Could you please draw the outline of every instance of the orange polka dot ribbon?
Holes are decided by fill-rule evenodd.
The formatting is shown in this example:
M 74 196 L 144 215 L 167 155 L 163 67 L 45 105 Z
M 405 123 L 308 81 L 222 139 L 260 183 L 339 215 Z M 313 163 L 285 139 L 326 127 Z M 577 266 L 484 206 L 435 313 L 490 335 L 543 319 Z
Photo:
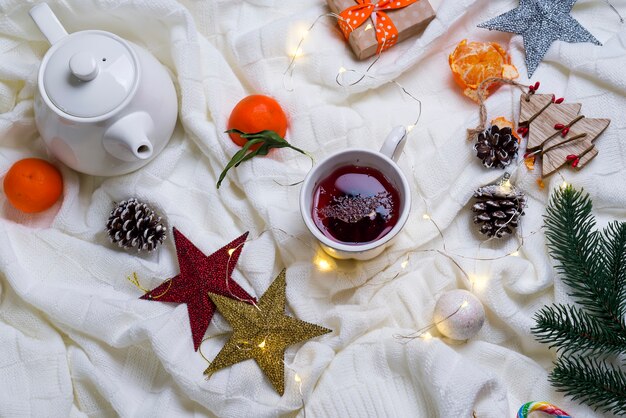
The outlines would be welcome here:
M 397 43 L 398 37 L 398 31 L 394 23 L 384 11 L 404 8 L 420 0 L 382 0 L 375 4 L 372 4 L 371 0 L 355 0 L 357 4 L 348 8 L 340 13 L 341 19 L 339 21 L 340 28 L 347 40 L 352 32 L 359 27 L 371 17 L 374 25 L 371 27 L 376 30 L 376 36 L 378 43 L 378 48 L 377 53 L 384 51 Z

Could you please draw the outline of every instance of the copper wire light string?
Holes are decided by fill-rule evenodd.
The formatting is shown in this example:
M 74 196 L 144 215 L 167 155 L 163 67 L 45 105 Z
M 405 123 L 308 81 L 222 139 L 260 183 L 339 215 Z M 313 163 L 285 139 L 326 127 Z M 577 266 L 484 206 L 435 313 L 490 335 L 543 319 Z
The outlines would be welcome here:
M 604 0 L 604 1 L 612 10 L 618 17 L 620 21 L 620 23 L 624 24 L 624 19 L 619 12 L 612 3 L 608 0 Z
M 462 273 L 469 282 L 473 289 L 473 284 L 468 273 L 464 270 L 454 257 L 477 261 L 491 261 L 509 257 L 511 252 L 501 256 L 485 258 L 465 256 L 448 251 L 446 244 L 444 233 L 435 220 L 428 214 L 428 220 L 433 224 L 442 240 L 442 249 L 429 249 L 409 251 L 406 256 L 407 262 L 412 254 L 432 252 L 448 258 Z M 381 50 L 363 73 L 353 69 L 347 70 L 342 68 L 338 73 L 335 80 L 338 85 L 344 87 L 355 86 L 366 78 L 377 80 L 379 79 L 369 74 L 374 65 L 380 60 Z M 244 300 L 235 295 L 230 288 L 228 270 L 232 256 L 243 244 L 259 239 L 264 233 L 273 230 L 279 230 L 292 238 L 296 238 L 308 247 L 313 248 L 309 243 L 279 228 L 274 228 L 262 231 L 255 239 L 248 239 L 229 251 L 229 257 L 227 263 L 227 271 L 226 284 L 228 292 L 239 301 L 250 303 L 258 309 L 260 309 L 254 300 Z M 478 95 L 481 105 L 480 112 L 481 122 L 477 129 L 486 124 L 486 109 L 482 94 L 483 84 L 494 82 L 502 82 L 516 86 L 522 90 L 528 87 L 519 83 L 504 79 L 487 79 L 479 86 Z M 299 41 L 296 51 L 284 73 L 283 84 L 287 90 L 293 91 L 293 88 L 288 88 L 285 83 L 286 79 L 292 80 L 297 58 L 301 52 L 305 37 L 304 35 Z M 395 337 L 410 339 L 418 338 L 433 327 L 457 314 L 463 308 L 463 304 L 451 314 L 442 320 L 422 328 L 414 333 L 407 336 L 397 336 Z M 412 126 L 416 126 L 420 119 L 422 111 L 422 102 L 394 79 L 387 82 L 392 83 L 402 90 L 402 92 L 417 103 L 417 116 Z M 322 18 L 329 17 L 346 21 L 335 13 L 329 13 L 318 16 L 310 26 L 307 33 L 311 31 Z M 361 76 L 356 81 L 346 84 L 342 81 L 345 73 L 353 73 Z M 134 272 L 132 277 L 126 278 L 143 292 L 148 292 L 139 282 L 138 276 Z M 210 365 L 211 361 L 202 352 L 202 343 L 223 334 L 217 334 L 205 338 L 200 345 L 199 352 L 203 359 Z M 302 383 L 296 379 L 303 406 L 303 412 L 306 417 L 305 403 L 302 391 Z M 524 246 L 524 237 L 520 235 L 520 244 L 513 253 L 518 251 Z M 171 285 L 171 279 L 168 288 L 161 294 L 152 298 L 157 300 L 168 292 Z M 428 202 L 419 192 L 418 194 L 429 210 Z M 478 253 L 483 245 L 494 238 L 491 238 L 480 243 L 478 249 Z M 283 364 L 292 371 L 295 371 L 289 366 L 283 360 Z M 605 0 L 616 13 L 617 12 L 611 3 Z M 514 173 L 523 161 L 523 159 L 512 172 Z M 391 280 L 397 278 L 401 273 L 397 273 Z M 508 220 L 507 224 L 512 220 L 513 216 Z M 245 350 L 249 348 L 237 348 Z M 296 377 L 300 376 L 296 372 Z M 530 235 L 534 235 L 537 231 Z
M 395 334 L 394 337 L 395 339 L 406 340 L 402 343 L 406 343 L 415 339 L 420 338 L 427 332 L 432 329 L 456 315 L 460 310 L 464 308 L 466 302 L 462 302 L 456 310 L 444 318 L 440 320 L 430 324 L 418 330 L 413 333 L 407 335 Z
M 364 72 L 353 69 L 340 68 L 335 78 L 336 84 L 342 87 L 351 87 L 357 85 L 366 78 L 374 80 L 379 80 L 378 78 L 369 74 L 381 57 L 386 41 L 384 40 L 375 57 Z M 287 86 L 286 79 L 289 79 L 289 84 L 293 84 L 293 77 L 297 59 L 302 51 L 305 40 L 307 36 L 317 25 L 323 18 L 329 17 L 345 23 L 350 29 L 354 29 L 347 20 L 335 13 L 326 13 L 317 17 L 304 33 L 297 45 L 295 53 L 292 56 L 288 66 L 283 75 L 283 85 L 287 91 L 294 91 L 293 86 Z M 422 102 L 418 99 L 399 83 L 395 80 L 391 80 L 386 83 L 391 83 L 400 88 L 403 93 L 416 102 L 418 107 L 417 112 L 417 116 L 414 122 L 410 127 L 414 127 L 418 123 L 421 116 L 422 108 Z M 359 78 L 356 81 L 345 84 L 343 80 L 346 73 L 358 74 Z

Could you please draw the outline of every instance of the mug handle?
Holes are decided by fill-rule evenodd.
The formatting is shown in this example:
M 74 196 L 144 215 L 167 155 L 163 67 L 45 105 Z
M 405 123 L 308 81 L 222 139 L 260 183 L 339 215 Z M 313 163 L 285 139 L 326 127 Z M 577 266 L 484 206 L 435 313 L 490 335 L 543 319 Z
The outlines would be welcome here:
M 390 158 L 395 162 L 397 162 L 403 150 L 406 143 L 407 135 L 407 129 L 403 126 L 395 126 L 385 140 L 379 152 Z

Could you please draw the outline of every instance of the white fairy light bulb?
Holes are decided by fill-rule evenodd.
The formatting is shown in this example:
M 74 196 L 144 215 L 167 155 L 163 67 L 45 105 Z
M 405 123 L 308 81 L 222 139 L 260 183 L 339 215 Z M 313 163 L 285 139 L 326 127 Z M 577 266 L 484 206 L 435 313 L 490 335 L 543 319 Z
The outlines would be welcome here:
M 324 272 L 328 272 L 336 269 L 336 265 L 334 261 L 320 248 L 315 256 L 312 263 L 316 266 L 319 271 Z

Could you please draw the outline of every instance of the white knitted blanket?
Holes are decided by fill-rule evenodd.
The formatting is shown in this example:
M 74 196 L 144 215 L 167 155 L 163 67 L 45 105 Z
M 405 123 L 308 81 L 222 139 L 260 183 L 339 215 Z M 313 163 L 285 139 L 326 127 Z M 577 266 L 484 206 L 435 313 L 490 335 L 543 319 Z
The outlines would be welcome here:
M 519 238 L 479 246 L 468 205 L 474 189 L 495 181 L 502 172 L 484 169 L 473 155 L 464 130 L 477 124 L 478 109 L 453 83 L 446 58 L 461 39 L 497 41 L 506 46 L 526 83 L 522 37 L 477 28 L 476 24 L 516 6 L 517 0 L 434 0 L 438 15 L 423 35 L 399 44 L 384 54 L 371 73 L 376 77 L 349 89 L 338 86 L 334 80 L 339 67 L 364 69 L 370 62 L 355 62 L 331 19 L 323 22 L 308 36 L 294 76 L 292 93 L 283 87 L 283 73 L 303 29 L 326 10 L 324 0 L 51 0 L 50 5 L 70 32 L 86 29 L 107 29 L 147 48 L 169 68 L 177 85 L 181 105 L 179 125 L 167 149 L 145 168 L 120 178 L 93 178 L 60 166 L 65 180 L 64 200 L 42 215 L 23 215 L 0 196 L 0 417 L 176 417 L 180 416 L 263 417 L 304 415 L 295 372 L 300 377 L 308 417 L 469 417 L 490 418 L 513 417 L 521 404 L 533 400 L 551 401 L 578 417 L 602 416 L 554 392 L 547 379 L 555 354 L 530 336 L 534 313 L 545 304 L 567 301 L 566 290 L 555 274 L 540 230 L 549 192 L 565 180 L 591 193 L 601 226 L 611 219 L 626 219 L 626 196 L 623 110 L 626 106 L 626 30 L 602 0 L 579 0 L 572 14 L 605 45 L 554 43 L 533 78 L 542 82 L 542 90 L 581 104 L 583 115 L 612 118 L 611 126 L 597 141 L 599 156 L 579 174 L 568 170 L 549 178 L 543 191 L 536 184 L 538 171 L 517 170 L 512 179 L 530 200 L 522 224 L 523 245 L 518 256 L 478 262 L 470 258 L 491 258 L 516 251 Z M 233 278 L 254 296 L 261 296 L 282 267 L 287 267 L 288 314 L 333 329 L 333 333 L 287 349 L 286 392 L 279 397 L 253 360 L 217 372 L 207 382 L 202 373 L 208 363 L 193 350 L 186 306 L 138 300 L 142 293 L 125 279 L 135 271 L 148 289 L 179 273 L 173 239 L 152 255 L 132 255 L 110 245 L 103 228 L 113 203 L 133 196 L 151 203 L 208 255 L 249 229 L 254 240 L 246 244 Z M 219 192 L 215 187 L 217 176 L 237 148 L 223 133 L 232 106 L 248 93 L 272 94 L 285 107 L 290 119 L 289 141 L 320 158 L 351 146 L 377 149 L 392 126 L 412 123 L 416 107 L 390 80 L 396 80 L 424 102 L 422 116 L 399 163 L 412 183 L 414 198 L 411 217 L 392 247 L 373 261 L 316 263 L 322 255 L 299 217 L 297 187 L 283 186 L 303 179 L 311 163 L 288 149 L 245 163 L 230 174 Z M 27 13 L 38 0 L 0 0 L 0 175 L 17 159 L 47 155 L 33 123 L 33 103 L 38 65 L 48 46 Z M 452 344 L 438 337 L 403 342 L 393 336 L 408 334 L 431 323 L 435 301 L 446 289 L 471 289 L 486 307 L 487 321 L 478 335 L 465 344 Z M 516 117 L 519 93 L 505 86 L 487 101 L 490 116 Z M 217 314 L 206 335 L 221 335 L 202 344 L 206 356 L 213 359 L 226 340 L 229 324 Z M 471 284 L 450 259 L 431 251 L 443 246 L 472 278 Z M 428 214 L 441 228 L 444 238 L 423 214 Z M 614 2 L 624 15 L 626 5 Z

